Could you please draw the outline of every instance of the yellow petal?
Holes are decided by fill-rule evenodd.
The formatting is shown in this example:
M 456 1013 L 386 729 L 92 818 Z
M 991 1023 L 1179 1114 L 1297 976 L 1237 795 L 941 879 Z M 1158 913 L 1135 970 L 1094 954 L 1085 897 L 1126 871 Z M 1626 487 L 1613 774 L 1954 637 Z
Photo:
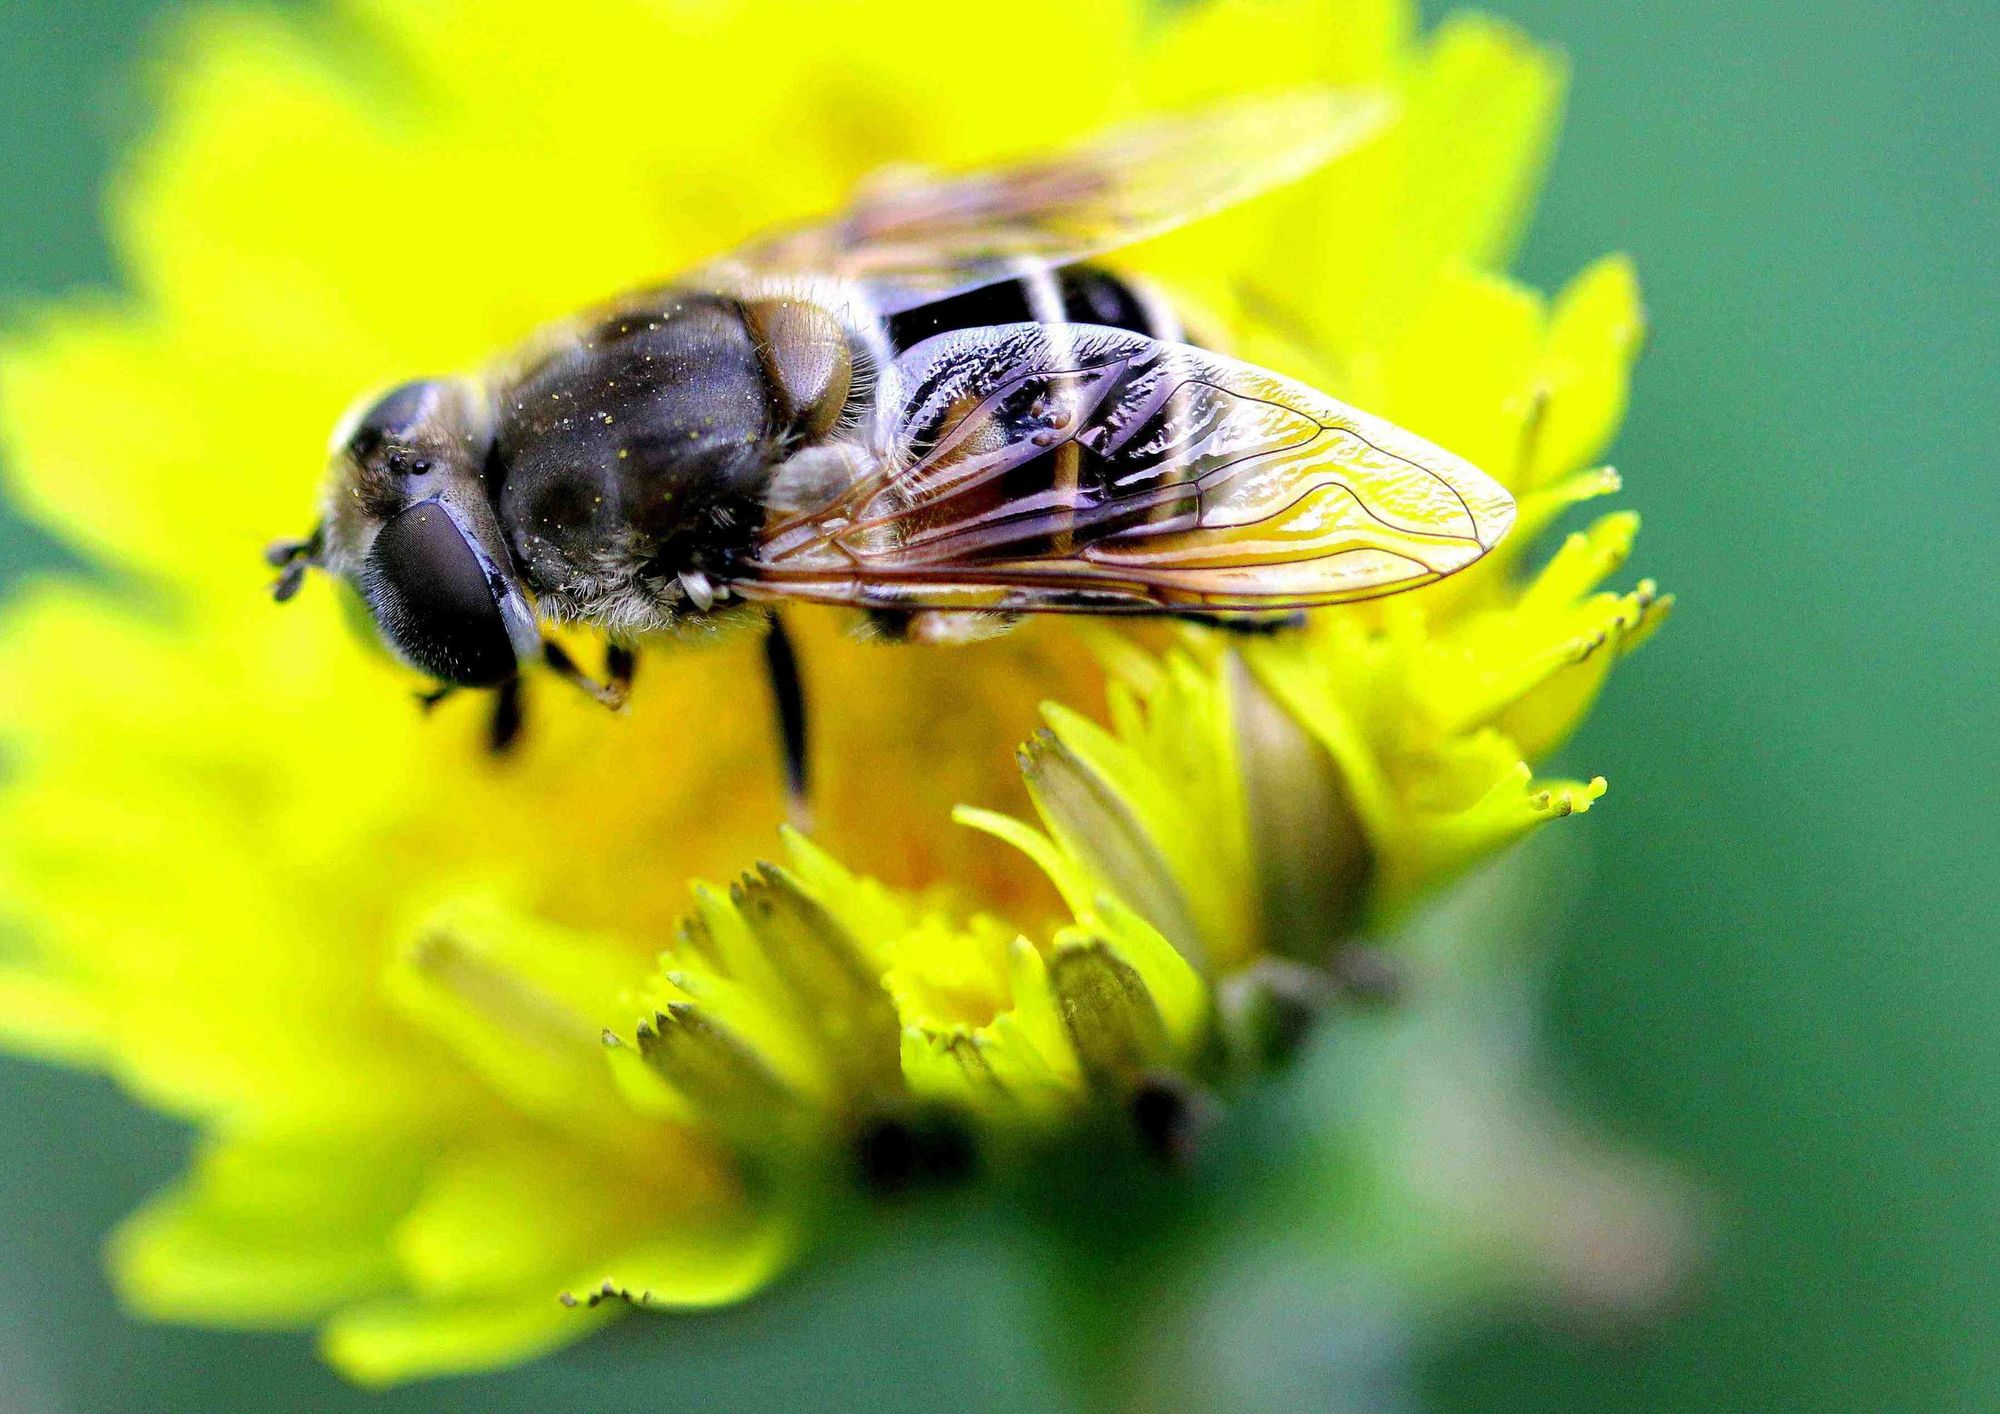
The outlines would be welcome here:
M 1260 951 L 1313 964 L 1326 961 L 1361 921 L 1375 868 L 1375 848 L 1355 810 L 1348 786 L 1329 751 L 1286 711 L 1234 653 L 1227 661 L 1240 764 L 1256 864 Z
M 517 917 L 500 922 L 490 910 L 471 927 L 463 911 L 452 910 L 415 930 L 385 979 L 387 993 L 405 1015 L 443 1041 L 509 1104 L 554 1124 L 586 1131 L 608 1126 L 613 1134 L 634 1127 L 603 1062 L 601 1025 L 594 1018 L 610 1010 L 608 998 L 589 1010 L 576 1008 L 524 962 L 539 944 L 549 956 L 562 957 L 566 939 L 559 931 Z
M 105 1047 L 105 1017 L 89 984 L 59 980 L 39 966 L 0 967 L 0 1037 L 8 1048 L 36 1058 L 78 1066 L 100 1065 Z
M 1474 15 L 1449 18 L 1433 35 L 1399 91 L 1401 119 L 1366 149 L 1336 164 L 1313 183 L 1318 218 L 1293 224 L 1314 264 L 1287 268 L 1288 281 L 1257 282 L 1261 306 L 1281 311 L 1306 345 L 1324 348 L 1343 377 L 1334 390 L 1366 406 L 1379 406 L 1379 384 L 1367 371 L 1389 338 L 1426 305 L 1435 281 L 1455 270 L 1495 266 L 1517 238 L 1528 201 L 1539 182 L 1560 107 L 1564 78 L 1561 62 L 1505 25 Z
M 670 1087 L 733 1141 L 753 1143 L 772 1136 L 790 1137 L 809 1116 L 806 1097 L 772 1068 L 766 1053 L 737 1034 L 732 1022 L 739 1022 L 744 1009 L 722 1000 L 712 1010 L 728 1021 L 718 1021 L 710 1011 L 692 1003 L 673 1003 L 637 1029 L 634 1041 L 640 1058 Z
M 1209 987 L 1201 974 L 1148 921 L 1116 899 L 1106 896 L 1099 898 L 1094 917 L 1104 944 L 1113 957 L 1130 965 L 1151 998 L 1175 1050 L 1174 1061 L 1181 1064 L 1202 1035 L 1209 1017 Z
M 633 1183 L 623 1166 L 551 1138 L 538 1143 L 516 1132 L 471 1138 L 430 1170 L 420 1197 L 394 1230 L 394 1250 L 402 1271 L 417 1295 L 443 1300 L 506 1295 L 537 1289 L 552 1293 L 579 1263 L 628 1240 L 650 1220 L 673 1220 L 675 1209 L 695 1206 L 684 1199 L 688 1188 L 707 1189 L 706 1174 L 657 1172 L 645 1188 Z
M 1622 489 L 1622 480 L 1614 468 L 1602 467 L 1572 475 L 1542 486 L 1523 497 L 1519 503 L 1516 523 L 1507 543 L 1501 547 L 1500 553 L 1513 559 L 1532 546 L 1540 535 L 1571 507 L 1601 496 L 1613 494 Z
M 1647 579 L 1627 595 L 1596 594 L 1578 608 L 1574 633 L 1575 651 L 1565 664 L 1521 695 L 1494 720 L 1514 740 L 1527 758 L 1541 759 L 1561 745 L 1588 714 L 1616 661 L 1639 645 L 1666 618 L 1675 600 L 1659 593 L 1653 582 Z
M 346 1377 L 365 1386 L 379 1387 L 420 1377 L 500 1368 L 544 1354 L 587 1336 L 611 1318 L 615 1309 L 569 1309 L 551 1294 L 523 1293 L 517 1295 L 459 1302 L 435 1302 L 401 1297 L 347 1307 L 322 1327 L 320 1346 L 325 1358 Z
M 1627 256 L 1606 256 L 1576 276 L 1556 299 L 1541 363 L 1540 380 L 1546 404 L 1537 441 L 1534 465 L 1523 485 L 1540 486 L 1602 455 L 1625 414 L 1632 367 L 1644 343 L 1645 321 L 1636 272 Z
M 1162 852 L 1159 834 L 1148 828 L 1141 812 L 1152 806 L 1151 820 L 1159 820 L 1163 803 L 1157 799 L 1157 781 L 1095 725 L 1066 713 L 1054 717 L 1063 736 L 1040 738 L 1023 751 L 1023 771 L 1039 814 L 1059 847 L 1080 862 L 1100 885 L 1134 904 L 1196 967 L 1206 966 L 1206 945 L 1180 884 Z M 1097 770 L 1069 746 L 1070 739 L 1081 741 L 1099 765 Z
M 1523 763 L 1469 808 L 1420 820 L 1413 829 L 1419 847 L 1410 854 L 1413 867 L 1385 890 L 1384 907 L 1393 910 L 1405 907 L 1418 892 L 1436 887 L 1476 861 L 1498 851 L 1543 823 L 1587 812 L 1607 788 L 1601 776 L 1588 781 L 1536 781 Z
M 953 811 L 953 821 L 1008 843 L 1026 855 L 1055 885 L 1074 914 L 1080 914 L 1090 907 L 1093 883 L 1089 873 L 1079 861 L 1059 848 L 1049 837 L 1019 821 L 992 811 L 961 805 Z
M 773 1273 L 795 1257 L 801 1237 L 786 1217 L 745 1211 L 680 1223 L 584 1269 L 565 1294 L 587 1304 L 601 1304 L 606 1297 L 646 1307 L 690 1309 L 724 1305 L 741 1300 L 769 1281 Z
M 1432 278 L 1427 298 L 1410 306 L 1395 339 L 1385 342 L 1355 392 L 1372 409 L 1467 459 L 1510 488 L 1521 484 L 1526 427 L 1534 406 L 1535 381 L 1544 338 L 1545 302 L 1538 293 L 1497 275 L 1452 268 Z
M 1156 19 L 1157 31 L 1145 55 L 1149 89 L 1183 95 L 1185 104 L 1249 89 L 1275 90 L 1317 84 L 1354 85 L 1373 83 L 1390 77 L 1415 26 L 1414 6 L 1398 0 L 1220 0 L 1216 3 L 1173 6 Z
M 1417 241 L 1432 240 L 1455 260 L 1478 266 L 1503 266 L 1522 232 L 1526 210 L 1542 177 L 1567 83 L 1566 63 L 1510 26 L 1481 16 L 1461 13 L 1446 20 L 1435 33 L 1419 68 L 1407 105 L 1420 132 L 1414 139 L 1422 154 L 1410 177 L 1425 188 L 1429 230 L 1412 233 Z
M 153 1318 L 233 1325 L 288 1326 L 310 1321 L 355 1299 L 392 1289 L 398 1281 L 390 1238 L 395 1223 L 416 1195 L 418 1170 L 388 1132 L 241 1139 L 205 1145 L 190 1176 L 127 1219 L 110 1242 L 109 1261 L 122 1297 L 134 1310 Z
M 823 1064 L 842 1072 L 848 1087 L 864 1092 L 889 1085 L 897 1069 L 899 1028 L 889 996 L 858 942 L 784 870 L 766 865 L 731 895 L 789 994 L 797 1024 L 820 1038 Z

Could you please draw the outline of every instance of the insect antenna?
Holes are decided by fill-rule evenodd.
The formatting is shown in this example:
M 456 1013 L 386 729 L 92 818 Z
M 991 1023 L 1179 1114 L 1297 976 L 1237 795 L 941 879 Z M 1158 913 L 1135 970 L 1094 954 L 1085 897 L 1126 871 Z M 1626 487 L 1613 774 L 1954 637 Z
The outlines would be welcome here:
M 323 546 L 323 525 L 317 525 L 305 539 L 282 539 L 269 544 L 264 553 L 266 563 L 279 571 L 271 586 L 271 593 L 275 602 L 284 603 L 296 595 L 309 568 L 320 565 Z

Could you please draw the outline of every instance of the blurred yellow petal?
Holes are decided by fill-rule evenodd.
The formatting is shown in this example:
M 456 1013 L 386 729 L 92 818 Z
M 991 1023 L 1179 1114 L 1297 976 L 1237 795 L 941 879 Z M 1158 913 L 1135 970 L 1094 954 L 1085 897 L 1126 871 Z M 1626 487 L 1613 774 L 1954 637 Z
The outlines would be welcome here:
M 587 1274 L 563 1293 L 568 1300 L 590 1305 L 610 1299 L 648 1307 L 691 1309 L 728 1304 L 750 1296 L 797 1254 L 800 1237 L 785 1221 L 724 1217 L 666 1227 L 645 1241 L 613 1256 L 601 1267 L 586 1268 Z
M 61 981 L 37 967 L 0 968 L 0 1036 L 7 1048 L 36 1058 L 76 1065 L 99 1063 L 102 1049 L 104 1022 L 93 992 L 87 985 Z
M 436 1302 L 397 1297 L 348 1307 L 325 1323 L 320 1345 L 328 1363 L 359 1384 L 378 1387 L 420 1377 L 485 1370 L 513 1364 L 564 1346 L 590 1333 L 613 1314 L 613 1309 L 579 1310 L 566 1308 L 552 1296 L 532 1300 L 517 1296 L 456 1302 Z
M 1512 485 L 1517 479 L 1546 319 L 1544 299 L 1537 293 L 1496 275 L 1452 268 L 1434 279 L 1427 299 L 1409 309 L 1397 335 L 1369 365 L 1355 391 L 1393 420 L 1411 427 Z
M 1367 149 L 1339 162 L 1314 186 L 1319 215 L 1291 232 L 1291 259 L 1254 277 L 1260 306 L 1284 312 L 1295 339 L 1324 353 L 1339 380 L 1333 390 L 1367 405 L 1368 369 L 1388 339 L 1429 302 L 1435 281 L 1463 270 L 1496 266 L 1513 246 L 1541 174 L 1560 109 L 1565 81 L 1561 61 L 1504 24 L 1475 15 L 1458 15 L 1420 44 L 1400 84 L 1399 120 Z
M 1458 261 L 1477 266 L 1503 266 L 1524 228 L 1527 210 L 1547 160 L 1568 81 L 1565 62 L 1508 25 L 1478 15 L 1462 14 L 1448 18 L 1431 39 L 1414 81 L 1409 106 L 1426 158 L 1410 175 L 1425 184 L 1429 230 L 1416 233 Z
M 1401 61 L 1415 25 L 1413 7 L 1402 0 L 1221 0 L 1213 4 L 1173 6 L 1160 18 L 1145 57 L 1149 85 L 1181 93 L 1188 104 L 1234 92 L 1289 88 L 1317 84 L 1361 86 L 1384 81 Z
M 1542 357 L 1541 394 L 1545 402 L 1532 473 L 1523 480 L 1525 490 L 1601 457 L 1625 413 L 1632 367 L 1643 346 L 1646 323 L 1635 270 L 1629 258 L 1609 255 L 1578 274 L 1556 299 Z
M 621 1242 L 658 1216 L 659 1204 L 615 1165 L 565 1146 L 555 1136 L 538 1144 L 512 1132 L 496 1138 L 471 1137 L 430 1171 L 420 1196 L 398 1223 L 393 1238 L 396 1257 L 412 1288 L 427 1298 L 446 1300 L 498 1295 L 543 1295 L 578 1265 Z M 654 1193 L 665 1189 L 664 1174 L 655 1176 Z
M 507 948 L 522 945 L 524 934 L 543 943 L 542 958 L 565 958 L 566 936 L 545 927 L 495 924 L 490 917 L 468 930 L 462 914 L 446 923 L 428 923 L 415 933 L 385 978 L 385 993 L 412 1021 L 440 1039 L 494 1091 L 516 1109 L 558 1125 L 619 1127 L 630 1120 L 602 1060 L 601 1026 L 592 1019 L 609 1011 L 609 995 L 590 1010 L 579 1009 L 530 973 L 508 963 Z
M 222 1325 L 287 1326 L 310 1322 L 355 1300 L 394 1289 L 398 1275 L 390 1240 L 395 1222 L 416 1191 L 423 1167 L 415 1151 L 400 1152 L 385 1134 L 323 1134 L 310 1137 L 226 1140 L 205 1145 L 189 1178 L 127 1219 L 111 1241 L 109 1258 L 125 1301 L 151 1317 Z
M 1519 540 L 1504 551 L 1510 559 L 1517 557 L 1519 544 L 1530 544 L 1570 508 L 1597 497 L 1614 494 L 1622 489 L 1622 480 L 1614 468 L 1602 467 L 1574 474 L 1543 486 L 1523 497 L 1519 503 L 1515 532 Z

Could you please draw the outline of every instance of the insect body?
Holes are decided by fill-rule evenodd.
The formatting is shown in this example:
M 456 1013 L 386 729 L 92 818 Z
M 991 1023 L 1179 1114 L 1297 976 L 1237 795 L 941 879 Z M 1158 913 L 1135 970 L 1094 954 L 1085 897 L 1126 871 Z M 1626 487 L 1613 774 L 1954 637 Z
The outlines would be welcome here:
M 377 399 L 337 433 L 322 522 L 308 539 L 273 547 L 284 599 L 313 564 L 352 582 L 393 650 L 447 687 L 510 687 L 535 657 L 615 701 L 632 656 L 615 649 L 610 686 L 594 685 L 541 633 L 541 623 L 583 622 L 623 643 L 656 630 L 801 600 L 857 607 L 894 634 L 928 640 L 969 639 L 1032 612 L 1188 613 L 1228 620 L 1397 592 L 1447 576 L 1492 548 L 1513 520 L 1508 493 L 1470 464 L 1302 384 L 1186 342 L 1165 302 L 1089 261 L 1308 172 L 1371 133 L 1381 113 L 1368 102 L 1312 91 L 1243 102 L 1113 133 L 1061 157 L 988 174 L 908 183 L 863 197 L 844 216 L 764 240 L 678 280 L 563 322 L 480 375 L 408 383 Z M 803 779 L 803 714 L 788 648 L 774 628 L 771 656 L 797 786 Z

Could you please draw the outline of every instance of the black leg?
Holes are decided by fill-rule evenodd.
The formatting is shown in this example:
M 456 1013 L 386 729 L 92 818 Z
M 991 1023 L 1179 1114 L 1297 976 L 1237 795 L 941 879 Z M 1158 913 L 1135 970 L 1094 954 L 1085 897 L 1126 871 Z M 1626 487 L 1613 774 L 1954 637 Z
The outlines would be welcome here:
M 517 677 L 502 684 L 495 690 L 490 705 L 487 723 L 487 746 L 489 753 L 497 757 L 509 754 L 518 743 L 524 722 L 521 680 Z M 462 690 L 453 684 L 442 684 L 435 688 L 414 694 L 421 711 L 427 715 L 441 702 Z
M 1239 636 L 1252 637 L 1267 636 L 1304 626 L 1307 620 L 1304 609 L 1272 614 L 1238 615 L 1199 611 L 1176 611 L 1170 617 Z
M 488 722 L 488 749 L 495 757 L 507 755 L 517 745 L 524 722 L 521 681 L 518 677 L 504 682 L 496 689 Z
M 624 692 L 619 686 L 599 683 L 584 673 L 560 644 L 550 638 L 543 641 L 543 655 L 546 665 L 564 679 L 593 697 L 603 705 L 614 710 L 624 706 Z
M 794 825 L 802 830 L 808 827 L 810 794 L 808 713 L 796 655 L 781 619 L 774 615 L 765 642 L 765 660 L 776 712 L 790 812 Z
M 913 613 L 907 610 L 870 609 L 865 612 L 869 632 L 877 639 L 890 643 L 903 643 L 909 640 Z
M 610 687 L 622 697 L 628 695 L 636 674 L 637 664 L 637 653 L 633 647 L 611 640 L 606 646 L 606 676 Z

